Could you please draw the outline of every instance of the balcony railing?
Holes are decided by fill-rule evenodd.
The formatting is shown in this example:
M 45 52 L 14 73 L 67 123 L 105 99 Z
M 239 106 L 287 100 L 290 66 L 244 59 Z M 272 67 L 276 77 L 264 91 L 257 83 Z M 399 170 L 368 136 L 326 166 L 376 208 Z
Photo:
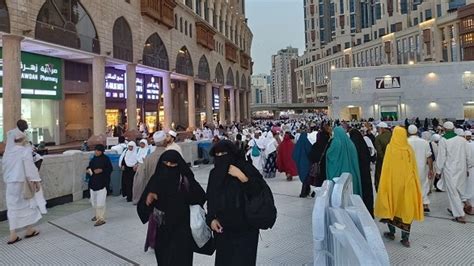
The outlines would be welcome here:
M 208 49 L 212 51 L 213 50 L 215 49 L 215 43 L 214 39 L 215 31 L 210 27 L 204 23 L 202 22 L 197 22 L 196 25 L 196 30 L 197 36 L 196 34 L 197 43 Z
M 160 23 L 165 25 L 169 28 L 173 28 L 175 24 L 174 17 L 174 9 L 176 6 L 175 0 L 141 0 L 141 11 L 142 15 L 147 16 L 155 20 Z
M 238 58 L 237 57 L 237 47 L 233 44 L 229 42 L 226 42 L 225 47 L 225 51 L 226 59 L 234 63 L 236 63 Z

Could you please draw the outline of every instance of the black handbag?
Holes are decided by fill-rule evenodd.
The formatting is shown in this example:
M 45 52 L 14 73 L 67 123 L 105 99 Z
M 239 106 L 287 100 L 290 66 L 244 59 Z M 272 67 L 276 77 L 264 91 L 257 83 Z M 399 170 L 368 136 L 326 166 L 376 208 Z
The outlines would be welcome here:
M 195 242 L 193 240 L 193 252 L 204 255 L 212 256 L 214 253 L 216 249 L 216 240 L 214 236 L 213 235 L 203 247 L 199 248 Z

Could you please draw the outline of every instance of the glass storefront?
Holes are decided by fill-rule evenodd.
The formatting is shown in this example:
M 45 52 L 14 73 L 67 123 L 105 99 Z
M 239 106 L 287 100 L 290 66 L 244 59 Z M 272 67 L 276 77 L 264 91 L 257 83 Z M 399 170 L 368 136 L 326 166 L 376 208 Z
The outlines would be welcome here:
M 28 122 L 29 128 L 27 132 L 28 138 L 34 144 L 38 144 L 42 142 L 49 143 L 59 143 L 58 137 L 58 101 L 53 100 L 35 99 L 22 99 L 21 108 L 21 117 Z M 3 100 L 0 106 L 0 141 L 3 141 Z

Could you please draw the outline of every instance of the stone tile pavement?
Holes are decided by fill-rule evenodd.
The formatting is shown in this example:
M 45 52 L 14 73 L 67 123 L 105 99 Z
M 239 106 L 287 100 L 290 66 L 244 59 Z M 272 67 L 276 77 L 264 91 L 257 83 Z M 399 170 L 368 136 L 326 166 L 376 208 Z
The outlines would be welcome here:
M 132 264 L 149 265 L 156 264 L 153 251 L 143 252 L 146 230 L 146 226 L 142 224 L 137 217 L 135 207 L 120 197 L 109 197 L 107 204 L 107 224 L 96 229 L 90 220 L 93 214 L 88 201 L 84 200 L 52 208 L 38 227 L 41 231 L 40 236 L 27 240 L 23 240 L 14 245 L 7 245 L 8 222 L 0 222 L 0 265 L 31 265 L 35 264 L 48 265 L 128 265 Z M 421 223 L 413 224 L 411 238 L 412 248 L 403 248 L 398 241 L 385 242 L 392 265 L 474 265 L 474 218 L 470 216 L 468 224 L 462 225 L 451 222 L 447 212 L 447 197 L 445 193 L 432 193 L 432 213 Z M 300 187 L 300 181 L 287 182 L 282 174 L 275 179 L 269 180 L 275 199 L 279 214 L 274 228 L 261 233 L 258 252 L 258 265 L 312 265 L 312 244 L 311 219 L 313 204 L 313 199 L 301 199 L 297 197 Z M 206 186 L 209 166 L 193 168 L 197 178 L 202 185 Z M 213 265 L 213 257 L 194 255 L 194 265 Z M 380 225 L 381 232 L 385 230 L 384 226 Z

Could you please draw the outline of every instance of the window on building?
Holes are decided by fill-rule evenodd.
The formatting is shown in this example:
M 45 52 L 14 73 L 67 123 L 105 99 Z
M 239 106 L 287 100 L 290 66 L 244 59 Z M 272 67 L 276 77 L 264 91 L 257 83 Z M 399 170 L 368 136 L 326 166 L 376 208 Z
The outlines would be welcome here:
M 344 14 L 344 0 L 340 0 L 339 4 L 340 14 Z
M 184 27 L 185 35 L 188 35 L 188 23 L 186 20 L 184 23 Z
M 311 29 L 313 29 L 314 31 L 315 27 L 315 21 L 313 17 L 311 20 Z
M 355 28 L 355 25 L 356 21 L 355 14 L 351 14 L 350 17 L 350 22 L 351 28 Z
M 79 1 L 71 1 L 47 0 L 43 5 L 40 10 L 36 20 L 35 38 L 60 45 L 95 53 L 100 53 L 100 44 L 94 24 L 91 18 L 86 10 Z M 5 22 L 1 22 L 3 29 L 7 26 Z M 6 11 L 6 8 L 0 7 L 0 11 Z M 4 15 L 1 20 L 6 20 Z
M 189 27 L 189 32 L 191 39 L 193 36 L 193 31 L 192 24 L 190 24 Z
M 426 11 L 425 9 L 425 19 L 428 20 L 432 18 L 432 11 L 431 9 L 427 9 Z
M 131 62 L 133 61 L 133 41 L 131 29 L 128 23 L 124 17 L 119 17 L 115 22 L 113 28 L 113 57 L 116 58 Z
M 178 19 L 177 14 L 174 15 L 175 29 L 178 30 L 178 21 L 179 23 Z
M 407 14 L 408 12 L 408 0 L 400 0 L 399 5 L 400 3 L 400 10 L 401 14 Z
M 380 3 L 376 3 L 375 8 L 375 16 L 377 20 L 380 19 L 381 19 L 382 15 L 382 10 L 381 5 Z
M 176 73 L 177 73 L 189 76 L 194 76 L 193 65 L 190 53 L 189 52 L 185 46 L 178 51 L 178 53 L 176 61 Z
M 414 21 L 413 25 L 415 26 L 418 25 L 419 21 L 418 23 L 418 18 L 417 19 L 415 16 Z
M 165 45 L 157 33 L 154 33 L 146 40 L 143 51 L 143 55 L 142 60 L 144 65 L 154 67 L 165 70 L 169 70 L 169 63 L 168 56 Z
M 398 40 L 396 41 L 397 51 L 397 64 L 402 64 L 402 44 L 400 40 Z
M 438 4 L 436 7 L 437 13 L 437 17 L 441 17 L 442 15 L 442 8 L 441 4 Z
M 192 9 L 193 8 L 192 1 L 193 0 L 186 0 L 185 2 L 186 6 L 187 6 Z
M 183 33 L 183 20 L 181 16 L 180 19 L 180 32 Z
M 349 0 L 350 12 L 352 12 L 350 13 L 355 12 L 355 0 Z

